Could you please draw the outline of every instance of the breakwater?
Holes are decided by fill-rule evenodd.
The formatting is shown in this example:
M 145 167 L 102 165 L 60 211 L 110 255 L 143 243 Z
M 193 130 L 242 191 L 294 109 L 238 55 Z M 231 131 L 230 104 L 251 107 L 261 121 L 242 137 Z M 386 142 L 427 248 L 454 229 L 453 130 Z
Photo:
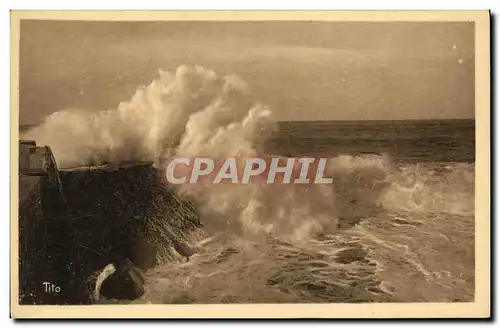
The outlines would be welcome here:
M 187 234 L 200 227 L 195 208 L 191 203 L 178 199 L 173 191 L 169 189 L 157 171 L 148 163 L 131 163 L 120 165 L 78 168 L 61 170 L 57 168 L 50 147 L 38 147 L 35 143 L 20 143 L 20 152 L 19 237 L 20 304 L 90 304 L 95 302 L 94 292 L 97 275 L 109 262 L 118 267 L 133 267 L 139 270 L 146 270 L 179 255 L 188 257 L 192 252 L 187 243 Z M 134 298 L 127 290 L 112 290 L 123 288 L 118 280 L 114 286 L 103 286 L 105 291 L 112 297 Z M 49 288 L 52 284 L 59 289 Z M 40 163 L 35 170 L 35 163 Z

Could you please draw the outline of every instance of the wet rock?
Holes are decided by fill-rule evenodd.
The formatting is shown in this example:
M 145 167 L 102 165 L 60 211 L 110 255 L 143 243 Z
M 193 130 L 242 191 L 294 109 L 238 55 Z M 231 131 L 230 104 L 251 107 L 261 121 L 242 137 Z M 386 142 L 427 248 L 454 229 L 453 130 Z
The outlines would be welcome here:
M 165 303 L 169 304 L 190 304 L 194 302 L 195 300 L 190 297 L 187 293 L 183 293 L 183 294 L 178 295 L 171 298 Z
M 120 264 L 116 266 L 116 270 L 103 281 L 99 291 L 99 298 L 103 297 L 109 299 L 120 299 L 133 300 L 138 298 L 144 294 L 144 280 L 139 269 L 130 264 Z
M 174 239 L 173 242 L 173 246 L 176 251 L 181 255 L 185 257 L 189 260 L 189 259 L 195 252 L 187 243 Z
M 134 266 L 146 270 L 154 267 L 157 263 L 157 248 L 151 243 L 146 240 L 142 239 L 135 242 L 131 247 L 129 254 L 130 259 Z

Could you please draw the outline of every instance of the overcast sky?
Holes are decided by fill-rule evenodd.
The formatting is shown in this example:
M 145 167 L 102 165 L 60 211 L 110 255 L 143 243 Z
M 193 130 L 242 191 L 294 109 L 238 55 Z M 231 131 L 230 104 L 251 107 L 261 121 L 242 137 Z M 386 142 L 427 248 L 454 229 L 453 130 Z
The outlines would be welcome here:
M 280 120 L 349 120 L 384 119 L 474 118 L 474 23 L 416 23 L 278 22 L 75 22 L 21 21 L 20 61 L 20 124 L 36 124 L 52 112 L 70 107 L 96 111 L 117 107 L 120 102 L 129 100 L 138 86 L 148 84 L 158 76 L 158 69 L 173 70 L 180 65 L 188 63 L 199 64 L 215 70 L 219 74 L 237 74 L 247 81 L 253 91 L 261 101 L 270 105 Z

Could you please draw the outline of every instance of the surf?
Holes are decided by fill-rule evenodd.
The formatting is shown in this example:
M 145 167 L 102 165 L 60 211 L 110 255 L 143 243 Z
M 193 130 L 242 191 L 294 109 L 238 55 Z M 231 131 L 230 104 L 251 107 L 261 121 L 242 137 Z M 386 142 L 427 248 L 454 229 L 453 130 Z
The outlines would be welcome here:
M 167 212 L 162 204 L 156 204 L 143 217 L 154 226 L 160 227 L 164 237 L 178 242 L 164 242 L 163 256 L 156 267 L 149 270 L 146 296 L 140 301 L 190 302 L 194 291 L 199 292 L 196 301 L 234 302 L 264 300 L 297 301 L 306 299 L 310 301 L 342 299 L 350 295 L 350 300 L 391 298 L 391 287 L 383 284 L 378 276 L 382 268 L 382 259 L 376 257 L 377 244 L 395 254 L 404 248 L 380 238 L 374 230 L 380 225 L 388 229 L 411 229 L 412 234 L 431 226 L 427 214 L 455 214 L 470 218 L 474 210 L 474 164 L 446 164 L 430 166 L 397 163 L 389 154 L 330 154 L 324 176 L 332 179 L 332 184 L 303 186 L 278 184 L 216 184 L 200 179 L 198 183 L 173 186 L 164 179 L 155 180 L 155 187 L 172 190 L 175 199 L 188 199 L 194 203 L 204 228 L 190 233 L 178 231 L 172 209 Z M 159 70 L 159 77 L 148 85 L 139 87 L 132 98 L 115 109 L 93 112 L 72 109 L 55 112 L 41 124 L 24 133 L 23 137 L 51 147 L 60 168 L 111 166 L 140 162 L 151 163 L 151 169 L 161 170 L 163 162 L 174 157 L 208 157 L 220 162 L 229 157 L 268 157 L 277 151 L 266 147 L 266 141 L 272 133 L 279 133 L 275 110 L 262 104 L 243 80 L 235 75 L 219 76 L 213 71 L 200 66 L 182 66 L 173 72 Z M 193 250 L 188 262 L 178 253 L 179 244 Z M 233 294 L 215 281 L 232 283 Z M 415 267 L 422 265 L 411 255 Z M 395 211 L 399 220 L 391 218 Z M 186 295 L 183 300 L 174 299 Z

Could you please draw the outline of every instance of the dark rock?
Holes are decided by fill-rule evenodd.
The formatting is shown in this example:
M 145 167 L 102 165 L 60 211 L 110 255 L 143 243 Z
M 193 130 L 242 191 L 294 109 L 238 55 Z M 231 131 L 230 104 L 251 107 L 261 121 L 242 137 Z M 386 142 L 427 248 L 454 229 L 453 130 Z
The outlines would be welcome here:
M 186 243 L 182 241 L 174 239 L 173 242 L 173 246 L 176 251 L 181 255 L 187 258 L 188 259 L 195 253 L 193 249 Z

